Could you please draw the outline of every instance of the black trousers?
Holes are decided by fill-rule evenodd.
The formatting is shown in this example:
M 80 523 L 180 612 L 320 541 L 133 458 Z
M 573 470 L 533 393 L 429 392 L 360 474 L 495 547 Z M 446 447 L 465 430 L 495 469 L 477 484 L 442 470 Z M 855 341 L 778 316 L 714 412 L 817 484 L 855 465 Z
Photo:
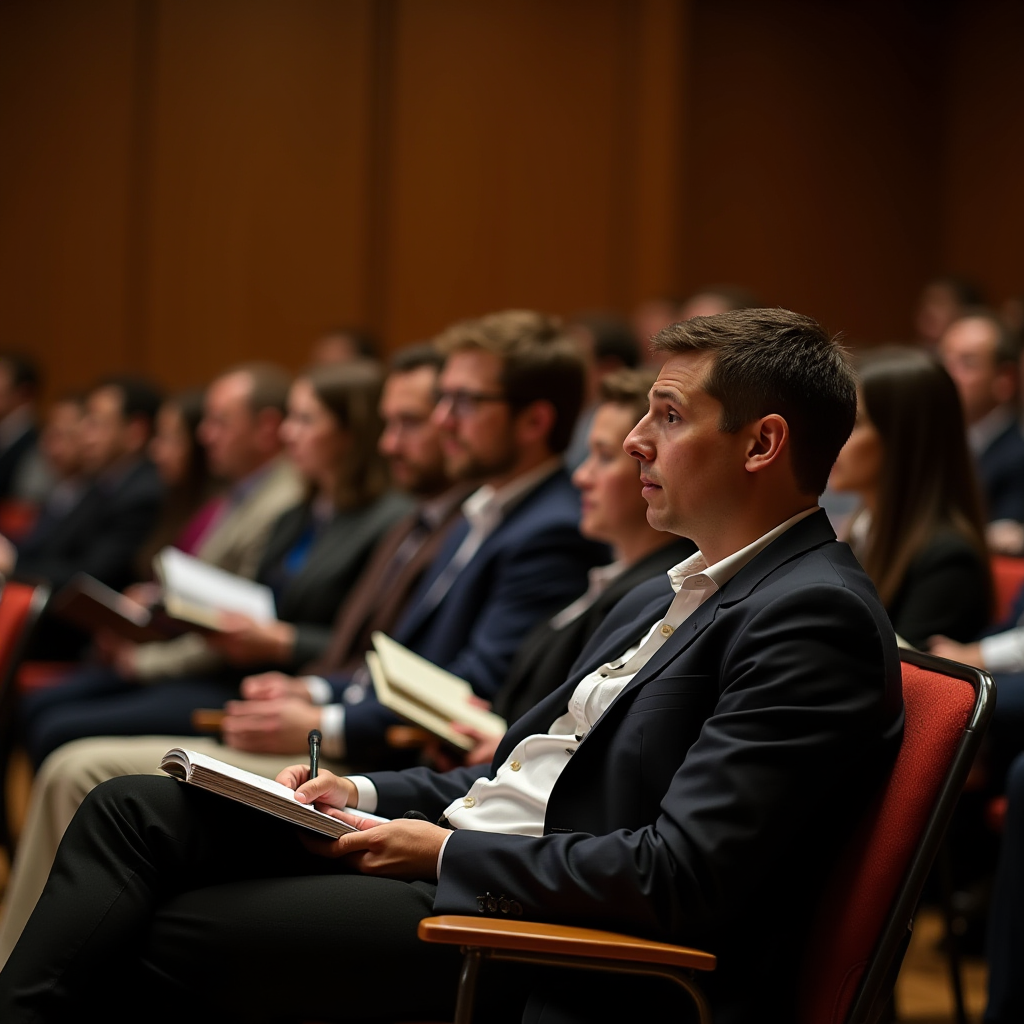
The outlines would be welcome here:
M 188 1020 L 305 1021 L 451 1020 L 460 959 L 457 948 L 426 945 L 416 938 L 417 921 L 431 913 L 435 886 L 361 876 L 304 850 L 293 827 L 228 800 L 164 778 L 128 776 L 105 783 L 90 794 L 66 833 L 44 894 L 0 977 L 0 1020 L 8 1024 L 88 1019 L 90 1010 L 102 1020 L 163 1020 L 182 1013 Z

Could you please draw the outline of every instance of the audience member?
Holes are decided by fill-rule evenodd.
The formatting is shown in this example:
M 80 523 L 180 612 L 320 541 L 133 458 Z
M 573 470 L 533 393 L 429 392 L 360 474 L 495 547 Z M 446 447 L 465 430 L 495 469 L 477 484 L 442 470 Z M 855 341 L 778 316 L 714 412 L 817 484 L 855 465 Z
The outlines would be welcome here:
M 95 790 L 69 827 L 44 894 L 0 977 L 0 1014 L 13 1021 L 90 1012 L 96 1005 L 111 1020 L 137 1013 L 139 992 L 168 1016 L 201 1003 L 210 1013 L 323 1020 L 336 1015 L 338 995 L 330 985 L 298 984 L 281 967 L 282 951 L 301 943 L 303 977 L 330 977 L 340 961 L 359 984 L 346 987 L 344 1001 L 351 1018 L 421 1019 L 451 1012 L 459 952 L 417 943 L 415 926 L 428 913 L 500 914 L 623 930 L 715 949 L 720 965 L 706 982 L 717 1021 L 794 1018 L 800 951 L 825 873 L 896 753 L 902 722 L 899 661 L 890 626 L 867 578 L 814 505 L 830 466 L 854 420 L 855 386 L 839 352 L 812 320 L 773 311 L 705 318 L 667 331 L 658 342 L 672 352 L 652 393 L 652 409 L 625 442 L 639 461 L 651 525 L 694 537 L 702 551 L 677 567 L 674 597 L 658 579 L 635 590 L 613 613 L 564 685 L 510 730 L 490 771 L 464 768 L 444 775 L 417 769 L 350 780 L 296 766 L 281 775 L 303 800 L 338 809 L 350 804 L 396 816 L 413 807 L 428 821 L 403 818 L 300 848 L 290 827 L 195 788 L 145 776 L 114 780 Z M 647 977 L 638 985 L 609 974 L 541 980 L 529 974 L 500 989 L 506 1013 L 530 996 L 529 1020 L 593 1020 L 672 1000 Z M 453 352 L 441 381 L 446 402 L 464 368 Z M 429 823 L 442 811 L 449 829 Z
M 40 380 L 38 369 L 33 360 L 22 354 L 14 352 L 0 353 L 0 500 L 15 499 L 36 503 L 45 499 L 52 484 L 38 449 L 39 434 L 35 419 Z
M 146 454 L 160 400 L 156 391 L 145 381 L 127 377 L 113 377 L 99 383 L 86 398 L 81 433 L 83 467 L 91 481 L 79 499 L 57 519 L 44 514 L 28 537 L 16 546 L 0 536 L 0 572 L 27 581 L 43 579 L 55 590 L 65 585 L 77 572 L 84 572 L 119 590 L 137 578 L 134 566 L 136 553 L 155 525 L 163 493 L 159 475 Z M 34 637 L 33 654 L 49 660 L 73 659 L 81 650 L 86 637 L 77 630 L 45 615 Z
M 680 306 L 677 319 L 683 321 L 699 316 L 708 316 L 748 308 L 757 308 L 760 304 L 752 292 L 740 286 L 727 284 L 707 287 L 693 294 Z
M 591 570 L 587 593 L 537 627 L 525 638 L 493 703 L 493 709 L 512 724 L 564 681 L 584 646 L 613 607 L 638 584 L 664 573 L 696 550 L 691 540 L 654 529 L 647 522 L 647 503 L 643 498 L 636 461 L 627 454 L 622 445 L 633 427 L 646 415 L 655 374 L 646 370 L 620 370 L 603 378 L 600 385 L 600 401 L 590 432 L 588 457 L 573 474 L 573 483 L 581 492 L 580 534 L 609 545 L 615 561 Z M 481 753 L 478 749 L 468 763 L 479 763 Z
M 55 401 L 49 409 L 39 442 L 39 450 L 43 460 L 47 478 L 52 482 L 49 491 L 42 504 L 41 517 L 53 522 L 62 519 L 79 500 L 87 487 L 88 480 L 85 474 L 81 438 L 84 403 L 80 397 L 66 396 Z
M 68 683 L 28 695 L 23 703 L 24 743 L 37 766 L 58 745 L 81 736 L 191 733 L 191 712 L 198 706 L 219 706 L 236 691 L 245 667 L 296 669 L 324 651 L 330 636 L 329 625 L 341 600 L 357 578 L 376 542 L 408 510 L 407 500 L 388 491 L 386 467 L 375 449 L 381 426 L 377 411 L 382 375 L 375 365 L 366 362 L 314 369 L 293 383 L 281 432 L 290 457 L 307 483 L 307 500 L 276 520 L 256 577 L 274 591 L 279 619 L 263 624 L 236 614 L 223 613 L 220 629 L 207 641 L 226 657 L 233 669 L 208 676 L 171 678 L 143 689 L 108 670 L 84 671 Z
M 238 365 L 213 381 L 206 390 L 197 434 L 209 472 L 227 491 L 205 503 L 185 526 L 175 546 L 229 572 L 251 579 L 256 575 L 273 525 L 286 510 L 298 505 L 303 495 L 302 480 L 292 464 L 282 456 L 280 433 L 291 378 L 273 364 L 253 363 Z M 122 678 L 144 680 L 215 670 L 223 660 L 199 633 L 189 633 L 170 641 L 142 644 L 106 637 L 103 646 L 108 659 Z M 158 600 L 159 590 L 132 593 L 147 602 Z
M 973 282 L 961 277 L 951 275 L 934 279 L 926 284 L 922 290 L 914 315 L 914 326 L 919 343 L 934 350 L 950 325 L 963 314 L 963 310 L 984 305 L 984 297 L 979 287 Z
M 639 344 L 642 356 L 645 361 L 649 357 L 651 340 L 663 329 L 677 320 L 681 302 L 678 298 L 666 295 L 662 295 L 643 301 L 636 306 L 631 315 L 631 322 L 634 336 Z
M 876 587 L 897 633 L 914 646 L 922 646 L 933 634 L 942 633 L 965 641 L 975 636 L 988 623 L 991 604 L 991 585 L 977 490 L 965 438 L 963 416 L 955 385 L 942 367 L 929 353 L 909 348 L 879 349 L 864 359 L 861 367 L 856 427 L 836 462 L 829 481 L 835 490 L 856 492 L 863 504 L 849 526 L 849 540 Z
M 1024 441 L 1016 407 L 1018 350 L 1016 344 L 993 313 L 983 310 L 969 310 L 951 324 L 942 336 L 938 351 L 943 364 L 956 384 L 964 411 L 970 448 L 976 463 L 989 521 L 1009 520 L 1017 524 L 1024 523 Z
M 317 340 L 311 349 L 309 362 L 311 366 L 321 366 L 358 361 L 362 359 L 375 360 L 378 356 L 378 342 L 367 330 L 351 327 L 337 327 L 325 331 Z
M 579 314 L 568 323 L 567 332 L 579 345 L 587 367 L 586 385 L 583 408 L 577 418 L 565 457 L 566 467 L 573 470 L 587 457 L 590 429 L 599 401 L 600 382 L 609 374 L 623 368 L 635 368 L 640 363 L 640 353 L 629 323 L 611 314 L 596 312 Z

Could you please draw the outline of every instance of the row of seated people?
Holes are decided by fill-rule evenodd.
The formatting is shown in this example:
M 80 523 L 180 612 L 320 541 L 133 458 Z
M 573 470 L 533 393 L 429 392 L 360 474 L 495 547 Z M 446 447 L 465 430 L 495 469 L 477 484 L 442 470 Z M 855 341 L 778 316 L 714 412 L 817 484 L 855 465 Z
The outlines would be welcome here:
M 565 445 L 582 390 L 581 367 L 549 321 L 523 314 L 506 314 L 453 328 L 438 347 L 400 355 L 383 386 L 381 452 L 390 460 L 393 478 L 418 500 L 418 508 L 387 531 L 374 527 L 379 543 L 358 583 L 349 576 L 333 638 L 301 621 L 266 629 L 240 621 L 187 657 L 220 657 L 231 669 L 140 687 L 126 679 L 148 660 L 142 649 L 106 646 L 116 667 L 38 695 L 25 710 L 27 736 L 37 759 L 72 734 L 184 733 L 194 706 L 224 701 L 248 666 L 274 664 L 280 669 L 310 662 L 318 675 L 292 680 L 276 672 L 251 675 L 241 684 L 245 700 L 229 702 L 220 756 L 271 775 L 297 758 L 309 727 L 321 727 L 327 752 L 349 767 L 380 768 L 400 761 L 384 740 L 391 717 L 373 699 L 360 663 L 372 629 L 381 628 L 466 678 L 512 722 L 556 688 L 605 613 L 633 585 L 678 563 L 694 545 L 648 527 L 634 465 L 621 444 L 646 407 L 651 377 L 628 374 L 608 381 L 590 430 L 590 454 L 575 476 L 584 496 L 580 532 L 612 546 L 613 565 L 591 574 L 588 591 L 548 622 L 545 616 L 582 590 L 587 567 L 601 560 L 600 548 L 575 534 L 575 509 L 554 455 Z M 854 521 L 854 541 L 898 631 L 918 643 L 937 632 L 970 637 L 985 622 L 990 592 L 979 511 L 956 393 L 946 372 L 921 351 L 878 353 L 862 367 L 857 425 L 833 473 L 833 485 L 858 492 L 865 509 Z M 171 741 L 133 738 L 72 743 L 44 765 L 0 938 L 5 958 L 33 905 L 70 812 L 91 785 L 112 775 L 152 771 Z M 308 555 L 320 525 L 339 514 L 338 493 L 351 494 L 352 439 L 358 437 L 365 464 L 373 446 L 355 423 L 354 402 L 331 403 L 316 372 L 295 382 L 281 436 L 310 487 L 299 530 L 292 529 L 277 575 Z M 207 400 L 227 381 L 252 392 L 251 369 L 217 381 Z M 324 548 L 344 547 L 358 531 L 349 516 L 343 531 Z M 485 765 L 493 752 L 481 743 L 468 762 Z M 338 377 L 365 384 L 370 371 L 363 367 Z M 359 508 L 376 508 L 363 491 Z M 547 517 L 528 510 L 547 503 Z M 531 621 L 541 623 L 523 645 Z

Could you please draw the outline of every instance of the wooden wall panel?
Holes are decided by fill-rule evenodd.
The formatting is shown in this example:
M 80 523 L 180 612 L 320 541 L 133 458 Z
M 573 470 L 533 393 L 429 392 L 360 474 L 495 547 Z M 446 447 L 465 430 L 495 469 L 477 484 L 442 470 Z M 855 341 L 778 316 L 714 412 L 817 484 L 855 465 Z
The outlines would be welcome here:
M 367 221 L 372 0 L 217 0 L 166 0 L 160 4 L 154 90 L 145 329 L 146 366 L 156 375 L 177 385 L 202 378 L 239 359 L 272 358 L 295 368 L 303 363 L 315 334 L 332 323 L 361 322 L 367 314 L 368 284 L 364 255 L 371 226 Z
M 623 300 L 622 249 L 627 242 L 625 197 L 626 169 L 634 157 L 627 144 L 633 112 L 625 104 L 632 91 L 628 76 L 635 68 L 626 45 L 633 32 L 633 5 L 612 0 L 525 0 L 512 4 L 480 4 L 470 0 L 407 1 L 397 5 L 394 45 L 392 183 L 387 270 L 386 334 L 394 341 L 406 341 L 438 329 L 454 318 L 517 305 L 564 312 Z
M 690 73 L 691 130 L 687 139 L 688 184 L 683 285 L 685 291 L 721 280 L 750 286 L 765 300 L 817 315 L 832 329 L 844 329 L 853 339 L 888 340 L 909 336 L 913 299 L 924 280 L 937 269 L 939 240 L 938 196 L 939 112 L 931 61 L 935 58 L 931 6 L 869 3 L 852 0 L 824 4 L 808 0 L 783 0 L 765 5 L 754 0 L 700 0 L 693 13 Z
M 48 372 L 50 394 L 77 387 L 100 372 L 125 363 L 128 357 L 125 325 L 127 308 L 126 279 L 132 97 L 135 51 L 135 6 L 128 0 L 96 0 L 88 5 L 71 0 L 53 0 L 47 3 L 4 3 L 0 11 L 0 343 L 33 352 Z
M 980 281 L 993 302 L 1024 294 L 1024 187 L 1024 66 L 1019 55 L 1024 33 L 1024 5 L 1010 0 L 991 0 L 985 3 L 959 5 L 951 24 L 948 52 L 948 118 L 945 135 L 942 269 L 968 275 Z

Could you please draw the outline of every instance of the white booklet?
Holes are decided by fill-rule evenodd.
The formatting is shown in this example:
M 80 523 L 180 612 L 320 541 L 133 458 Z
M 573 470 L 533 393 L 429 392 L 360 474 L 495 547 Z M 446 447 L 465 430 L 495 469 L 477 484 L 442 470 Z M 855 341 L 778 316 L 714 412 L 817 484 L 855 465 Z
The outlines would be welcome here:
M 355 827 L 295 799 L 294 791 L 275 781 L 238 768 L 205 754 L 184 748 L 176 747 L 169 750 L 161 760 L 161 769 L 179 780 L 224 796 L 331 838 L 337 838 L 346 833 L 356 831 Z M 350 813 L 377 821 L 387 820 L 349 809 Z
M 228 572 L 171 547 L 165 547 L 153 559 L 154 570 L 163 587 L 163 603 L 168 616 L 214 630 L 218 628 L 220 614 L 225 611 L 241 613 L 258 622 L 271 622 L 276 620 L 276 610 L 273 593 L 267 586 Z
M 378 630 L 371 635 L 374 649 L 365 656 L 378 699 L 391 710 L 463 750 L 471 750 L 477 741 L 451 727 L 457 722 L 487 736 L 503 736 L 508 727 L 505 720 L 493 712 L 483 709 L 473 702 L 473 690 L 469 683 L 416 654 Z

